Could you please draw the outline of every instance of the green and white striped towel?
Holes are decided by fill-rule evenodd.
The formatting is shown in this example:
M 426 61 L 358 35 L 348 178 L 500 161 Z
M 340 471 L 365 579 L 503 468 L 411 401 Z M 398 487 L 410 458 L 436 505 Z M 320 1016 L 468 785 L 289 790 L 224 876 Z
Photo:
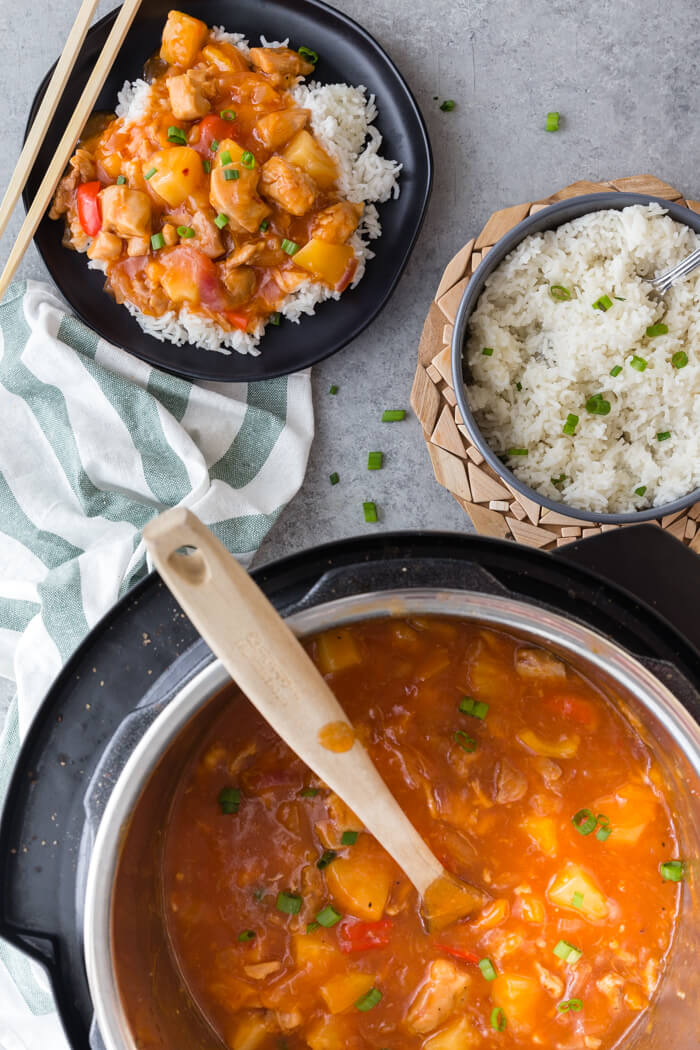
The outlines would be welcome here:
M 0 673 L 16 682 L 16 694 L 0 742 L 0 806 L 20 740 L 57 672 L 85 635 L 121 595 L 148 571 L 141 528 L 164 508 L 178 505 L 190 507 L 244 563 L 248 562 L 287 502 L 302 484 L 314 429 L 309 372 L 253 384 L 192 383 L 158 371 L 102 340 L 65 310 L 48 286 L 32 281 L 13 285 L 0 306 Z M 7 945 L 0 943 L 0 1049 L 14 1050 L 59 1050 L 66 1045 L 43 973 Z

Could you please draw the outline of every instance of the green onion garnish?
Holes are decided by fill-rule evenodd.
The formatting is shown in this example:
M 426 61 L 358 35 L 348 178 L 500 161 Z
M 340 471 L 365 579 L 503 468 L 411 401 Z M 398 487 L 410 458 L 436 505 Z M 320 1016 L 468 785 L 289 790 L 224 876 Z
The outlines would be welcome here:
M 557 111 L 547 112 L 545 130 L 548 132 L 554 132 L 558 130 L 559 126 L 559 112 Z
M 336 851 L 330 850 L 324 850 L 316 865 L 319 870 L 323 870 L 330 865 L 337 855 Z
M 582 956 L 583 952 L 579 949 L 564 940 L 560 940 L 553 950 L 554 954 L 567 963 L 572 964 L 578 961 Z
M 242 793 L 240 789 L 228 787 L 224 787 L 220 792 L 217 800 L 223 814 L 235 814 L 239 810 L 242 798 Z
M 270 323 L 276 326 L 281 326 L 281 312 L 274 312 L 269 315 L 269 319 Z
M 609 296 L 605 294 L 598 298 L 592 305 L 594 309 L 600 310 L 604 312 L 608 310 L 612 305 L 612 301 Z
M 218 150 L 219 146 L 219 141 L 215 139 L 213 139 L 210 144 L 210 148 L 212 152 L 216 152 Z
M 323 927 L 330 928 L 339 922 L 342 916 L 331 906 L 327 904 L 315 917 L 316 921 Z
M 346 846 L 353 845 L 356 843 L 359 833 L 358 831 L 347 830 L 342 833 L 341 840 L 341 844 Z
M 195 230 L 191 227 L 185 225 L 181 225 L 176 228 L 179 237 L 187 239 L 191 238 L 195 236 Z
M 406 412 L 402 409 L 398 410 L 386 410 L 382 413 L 381 422 L 390 422 L 401 421 L 405 418 Z
M 454 734 L 454 740 L 466 753 L 473 753 L 477 747 L 477 741 L 467 735 L 468 734 L 462 730 L 457 730 Z
M 664 323 L 658 323 L 647 327 L 646 332 L 647 337 L 651 338 L 668 333 L 668 326 Z
M 169 126 L 167 134 L 168 140 L 172 143 L 180 145 L 186 145 L 187 141 L 187 137 L 183 129 L 176 126 Z
M 458 708 L 461 713 L 467 714 L 482 720 L 486 717 L 490 706 L 484 702 L 475 700 L 473 697 L 464 696 L 459 703 Z
M 685 865 L 683 861 L 679 860 L 666 861 L 660 865 L 660 873 L 665 881 L 679 882 L 683 879 L 685 872 Z
M 596 839 L 602 842 L 606 841 L 612 832 L 609 819 L 605 814 L 598 814 L 596 819 L 599 826 L 596 832 Z
M 456 102 L 452 99 L 448 99 L 443 101 L 440 106 L 440 110 L 444 112 L 448 112 L 454 110 L 456 106 Z
M 478 965 L 484 977 L 487 981 L 491 981 L 496 978 L 497 974 L 492 962 L 489 958 L 484 958 L 479 961 Z
M 603 415 L 608 415 L 611 409 L 611 404 L 603 397 L 602 393 L 598 393 L 588 399 L 585 406 L 587 411 L 592 414 Z
M 506 1016 L 502 1008 L 498 1007 L 494 1007 L 491 1012 L 490 1017 L 490 1023 L 492 1028 L 497 1031 L 501 1032 L 505 1030 L 507 1025 L 507 1021 Z
M 528 456 L 528 448 L 511 448 L 506 451 L 506 455 L 509 457 L 522 456 Z
M 118 185 L 122 185 L 126 184 L 126 177 L 122 175 L 119 175 L 116 180 L 116 184 Z
M 518 392 L 522 391 L 522 383 L 518 381 L 515 385 Z
M 223 213 L 219 213 L 214 220 L 215 225 L 220 229 L 222 229 L 228 224 L 229 220 L 227 216 Z
M 300 792 L 300 797 L 316 797 L 319 793 L 319 789 L 312 787 L 304 787 Z
M 672 432 L 668 431 L 658 432 L 656 436 L 658 441 L 664 441 L 670 438 Z
M 339 483 L 339 474 L 334 471 L 329 476 L 330 483 L 332 486 Z
M 578 909 L 582 907 L 584 896 L 579 890 L 573 894 L 572 901 L 572 906 Z
M 562 489 L 567 477 L 563 472 L 558 478 L 552 477 L 550 479 L 551 483 L 557 488 Z
M 616 295 L 613 298 L 618 301 L 626 301 L 626 299 L 625 297 L 621 297 Z
M 205 159 L 202 163 L 203 169 L 206 174 L 209 174 L 211 171 L 211 163 L 209 160 Z
M 269 225 L 270 225 L 268 220 L 262 220 L 264 221 L 260 223 L 259 229 L 261 232 L 265 232 L 269 227 Z
M 623 371 L 622 366 L 616 364 L 610 371 L 610 376 L 615 377 Z
M 355 1006 L 360 1011 L 365 1012 L 374 1008 L 382 1000 L 382 993 L 374 986 L 367 994 L 356 1001 Z
M 293 256 L 299 249 L 299 245 L 295 242 L 285 238 L 281 243 L 281 250 L 290 256 Z
M 672 366 L 676 369 L 680 369 L 687 366 L 689 358 L 686 352 L 681 350 L 674 353 L 671 359 Z
M 220 112 L 221 118 L 230 121 L 234 121 L 236 118 L 236 114 L 234 110 L 230 109 L 225 109 Z
M 648 487 L 644 485 L 640 486 L 634 490 L 635 494 L 639 496 L 639 497 L 643 497 L 645 495 L 647 488 Z
M 569 289 L 562 285 L 550 285 L 550 294 L 552 298 L 558 301 L 567 301 L 571 299 L 571 293 Z
M 329 389 L 329 393 L 332 395 L 336 395 L 338 392 L 339 388 L 337 385 L 333 384 Z
M 575 998 L 574 999 L 563 1001 L 557 1005 L 557 1011 L 562 1012 L 570 1011 L 573 1012 L 578 1012 L 583 1008 L 583 1003 L 581 999 Z
M 366 523 L 376 523 L 378 520 L 377 509 L 375 503 L 371 501 L 363 502 L 363 507 L 364 519 Z
M 319 923 L 315 921 L 311 921 L 313 922 L 307 924 L 305 933 L 308 934 L 314 931 L 320 927 Z
M 317 52 L 302 45 L 298 50 L 298 54 L 307 58 L 309 62 L 315 65 L 318 61 L 319 57 Z
M 144 177 L 146 180 L 150 180 L 155 173 L 156 175 L 157 169 L 156 167 L 152 167 L 149 171 L 145 173 Z
M 562 432 L 572 437 L 575 433 L 576 427 L 579 421 L 579 416 L 570 412 L 562 428 Z
M 596 818 L 590 809 L 585 808 L 578 811 L 572 818 L 572 822 L 577 831 L 582 835 L 586 836 L 593 832 L 596 826 L 597 822 Z
M 222 166 L 224 166 L 232 163 L 232 157 L 230 151 L 226 150 L 220 154 L 220 159 Z
M 294 915 L 299 913 L 302 904 L 302 900 L 301 896 L 286 891 L 282 891 L 277 895 L 276 905 L 277 909 L 285 914 Z
M 255 167 L 255 159 L 253 154 L 249 151 L 244 151 L 239 161 L 247 168 L 251 169 Z
M 493 352 L 493 348 L 489 347 L 484 347 L 482 350 L 482 355 L 485 356 L 492 356 L 494 351 Z
M 164 235 L 160 232 L 157 233 L 152 235 L 150 239 L 151 246 L 153 250 L 157 250 L 162 249 L 165 245 Z
M 251 940 L 255 938 L 256 934 L 254 930 L 247 929 L 240 932 L 238 936 L 238 941 L 242 942 Z
M 383 464 L 383 453 L 379 450 L 374 452 L 369 452 L 368 457 L 368 470 L 377 470 L 382 468 Z
M 637 370 L 641 372 L 645 370 L 648 362 L 643 358 L 634 354 L 630 361 L 630 365 Z

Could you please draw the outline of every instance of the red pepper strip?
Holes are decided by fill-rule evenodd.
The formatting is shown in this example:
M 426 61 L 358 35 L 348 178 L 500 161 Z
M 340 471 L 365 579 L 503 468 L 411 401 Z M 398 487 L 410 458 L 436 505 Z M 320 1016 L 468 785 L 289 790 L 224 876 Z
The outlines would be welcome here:
M 202 119 L 198 126 L 199 136 L 196 142 L 192 141 L 189 144 L 206 159 L 210 155 L 212 141 L 220 142 L 225 139 L 236 138 L 234 133 L 238 127 L 232 122 L 214 115 L 208 115 Z
M 79 185 L 77 192 L 77 207 L 79 220 L 84 233 L 89 236 L 95 236 L 101 228 L 102 222 L 99 199 L 98 195 L 102 187 L 99 181 L 93 181 Z
M 547 697 L 544 702 L 549 709 L 581 725 L 590 729 L 596 728 L 597 722 L 596 712 L 592 705 L 585 699 L 569 694 L 555 694 Z
M 246 331 L 248 324 L 248 317 L 244 314 L 229 310 L 225 311 L 225 315 L 229 322 L 242 331 Z
M 384 919 L 372 922 L 365 922 L 346 917 L 338 926 L 338 936 L 340 949 L 346 953 L 351 953 L 385 946 L 389 944 L 391 931 L 394 924 L 391 919 Z
M 478 964 L 480 960 L 480 956 L 468 950 L 445 944 L 440 943 L 434 945 L 438 950 L 443 951 L 459 959 L 462 959 L 474 964 Z

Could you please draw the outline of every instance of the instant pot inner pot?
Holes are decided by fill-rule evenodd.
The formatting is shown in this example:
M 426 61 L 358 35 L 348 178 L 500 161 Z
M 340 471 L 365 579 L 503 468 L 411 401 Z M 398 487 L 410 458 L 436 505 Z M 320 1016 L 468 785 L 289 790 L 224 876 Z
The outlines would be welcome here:
M 238 703 L 240 695 L 217 662 L 199 673 L 150 727 L 133 753 L 111 796 L 93 853 L 88 886 L 85 935 L 88 976 L 100 1032 L 107 1050 L 127 1050 L 146 1045 L 152 1050 L 213 1050 L 224 1045 L 191 998 L 168 941 L 161 874 L 164 834 L 175 787 L 191 754 L 225 706 Z M 576 670 L 593 678 L 643 737 L 666 775 L 680 842 L 680 856 L 695 861 L 699 853 L 700 801 L 700 729 L 660 681 L 614 643 L 554 614 L 510 599 L 459 592 L 432 594 L 405 591 L 342 600 L 313 608 L 290 618 L 290 625 L 302 635 L 368 617 L 414 613 L 452 615 L 482 622 L 543 646 L 568 661 Z M 651 1006 L 625 1040 L 624 1049 L 645 1050 L 696 1050 L 700 975 L 696 960 L 700 941 L 696 887 L 692 876 L 684 885 L 681 912 L 666 974 Z M 123 1001 L 130 1003 L 126 1017 Z

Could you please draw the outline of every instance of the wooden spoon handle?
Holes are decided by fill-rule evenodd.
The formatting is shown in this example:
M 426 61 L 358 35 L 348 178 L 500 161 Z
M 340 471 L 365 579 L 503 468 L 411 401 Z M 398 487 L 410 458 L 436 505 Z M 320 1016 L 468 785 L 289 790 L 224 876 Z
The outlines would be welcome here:
M 354 736 L 351 726 L 340 705 L 300 643 L 252 579 L 194 513 L 182 508 L 173 508 L 152 521 L 144 528 L 144 539 L 156 569 L 196 628 L 252 703 L 287 744 L 347 804 L 403 870 L 421 895 L 445 870 L 420 837 L 384 783 L 363 745 Z M 329 750 L 328 740 L 342 742 L 346 736 L 347 750 Z M 181 548 L 193 548 L 192 553 L 183 553 Z

